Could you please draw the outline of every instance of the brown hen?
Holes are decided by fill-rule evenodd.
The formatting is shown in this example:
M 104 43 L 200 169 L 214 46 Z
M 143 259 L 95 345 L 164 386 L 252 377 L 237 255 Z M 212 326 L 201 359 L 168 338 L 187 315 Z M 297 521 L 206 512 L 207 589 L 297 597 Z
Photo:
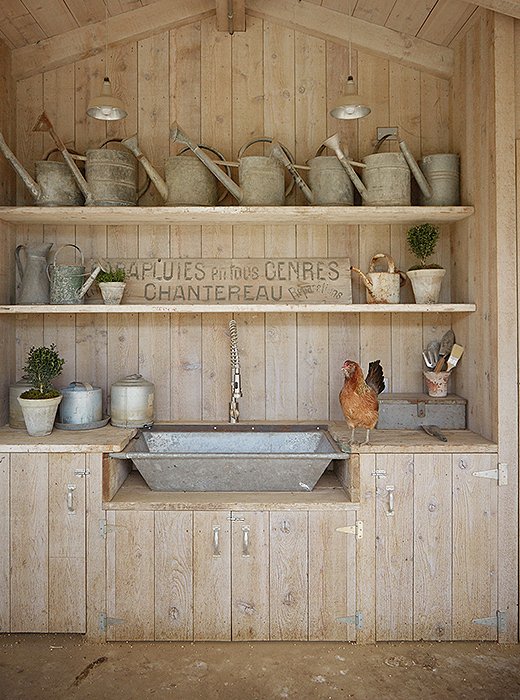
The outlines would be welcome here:
M 355 362 L 351 360 L 346 360 L 341 368 L 344 374 L 344 384 L 339 395 L 340 404 L 348 426 L 352 428 L 350 444 L 354 442 L 354 432 L 356 428 L 366 428 L 366 439 L 362 444 L 368 444 L 370 429 L 374 428 L 378 420 L 379 410 L 378 394 L 384 390 L 385 386 L 384 374 L 379 360 L 370 363 L 366 379 L 364 379 L 361 367 Z

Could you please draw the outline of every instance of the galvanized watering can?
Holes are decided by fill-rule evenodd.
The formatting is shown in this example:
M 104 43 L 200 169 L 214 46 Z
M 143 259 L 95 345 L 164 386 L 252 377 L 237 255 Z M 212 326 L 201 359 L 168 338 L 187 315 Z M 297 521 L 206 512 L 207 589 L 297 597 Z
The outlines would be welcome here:
M 54 255 L 53 262 L 47 266 L 47 274 L 50 281 L 50 304 L 80 304 L 84 302 L 84 296 L 101 270 L 108 271 L 109 267 L 107 261 L 98 261 L 97 265 L 90 275 L 85 274 L 84 257 L 80 248 L 74 244 L 66 244 L 57 249 Z M 57 264 L 57 257 L 60 252 L 67 247 L 74 248 L 79 252 L 81 259 L 81 265 L 73 265 Z M 86 281 L 83 280 L 87 277 Z
M 60 162 L 43 159 L 35 162 L 35 180 L 25 169 L 7 145 L 2 134 L 0 132 L 0 150 L 22 180 L 34 199 L 35 206 L 79 206 L 83 204 L 84 198 L 66 162 Z
M 225 193 L 219 198 L 217 190 L 218 181 L 209 169 L 198 159 L 188 155 L 169 156 L 165 161 L 165 179 L 162 178 L 140 149 L 136 135 L 122 140 L 123 144 L 143 166 L 149 177 L 156 187 L 166 206 L 214 206 L 227 194 Z M 220 160 L 224 161 L 223 155 L 215 149 L 204 145 L 198 145 L 197 148 L 207 150 L 215 154 Z M 228 176 L 230 171 L 227 165 Z
M 456 206 L 460 204 L 460 160 L 458 154 L 434 154 L 425 156 L 417 163 L 405 143 L 401 140 L 400 148 L 419 186 L 419 205 L 434 206 Z
M 50 296 L 49 281 L 47 274 L 47 256 L 53 244 L 51 243 L 41 243 L 37 245 L 29 246 L 21 244 L 16 247 L 15 252 L 15 257 L 21 283 L 17 301 L 18 304 L 48 304 Z M 22 251 L 25 257 L 25 263 L 22 259 Z
M 251 140 L 240 148 L 238 156 L 239 186 L 234 182 L 231 177 L 220 169 L 216 162 L 207 156 L 202 149 L 189 138 L 175 122 L 170 129 L 170 138 L 187 146 L 223 185 L 241 205 L 250 206 L 276 206 L 284 204 L 285 198 L 292 188 L 293 184 L 286 190 L 284 169 L 281 163 L 271 154 L 267 156 L 244 156 L 246 149 L 258 142 L 272 143 L 271 137 L 261 137 Z M 286 148 L 285 151 L 291 162 L 295 162 Z
M 394 260 L 390 255 L 379 253 L 372 257 L 367 275 L 366 275 L 359 269 L 353 266 L 351 269 L 359 274 L 366 288 L 366 293 L 367 303 L 380 303 L 387 304 L 399 303 L 400 299 L 400 287 L 404 285 L 406 281 L 406 274 L 396 269 Z M 386 265 L 387 271 L 377 271 L 376 268 L 382 260 Z

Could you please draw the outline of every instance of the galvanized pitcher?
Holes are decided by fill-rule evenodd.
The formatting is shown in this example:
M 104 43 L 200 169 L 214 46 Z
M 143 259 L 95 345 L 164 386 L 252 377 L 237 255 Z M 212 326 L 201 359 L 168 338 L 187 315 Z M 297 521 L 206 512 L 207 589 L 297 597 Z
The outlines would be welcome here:
M 51 243 L 41 243 L 37 245 L 29 246 L 21 244 L 16 247 L 15 254 L 16 262 L 21 282 L 21 286 L 18 294 L 17 303 L 26 305 L 31 304 L 49 304 L 49 280 L 46 273 L 47 267 L 47 256 L 53 244 Z M 25 262 L 23 261 L 21 255 L 23 251 L 25 254 Z

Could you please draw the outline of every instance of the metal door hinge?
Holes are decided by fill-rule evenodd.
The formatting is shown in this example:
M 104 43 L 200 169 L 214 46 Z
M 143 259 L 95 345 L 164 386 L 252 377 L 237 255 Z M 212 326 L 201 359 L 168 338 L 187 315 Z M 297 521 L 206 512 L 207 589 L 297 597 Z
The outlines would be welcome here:
M 472 475 L 477 477 L 494 479 L 498 481 L 498 486 L 506 486 L 508 483 L 508 465 L 505 463 L 499 463 L 497 469 L 478 471 L 472 472 Z
M 75 469 L 74 471 L 74 475 L 77 476 L 81 477 L 85 477 L 90 475 L 90 470 L 86 468 L 84 469 Z
M 386 478 L 386 471 L 384 470 L 375 470 L 375 471 L 371 473 L 371 476 L 378 478 Z
M 355 525 L 336 528 L 336 531 L 339 532 L 349 534 L 354 534 L 356 537 L 356 539 L 361 539 L 363 536 L 363 521 L 357 519 Z
M 108 524 L 106 520 L 102 519 L 100 520 L 99 521 L 99 528 L 100 536 L 105 539 L 107 534 L 114 531 L 114 526 Z
M 472 623 L 480 625 L 487 626 L 496 627 L 498 632 L 502 632 L 505 628 L 506 624 L 506 613 L 501 611 L 497 611 L 495 615 L 487 618 L 478 618 L 472 619 Z
M 105 633 L 109 625 L 110 626 L 120 624 L 124 624 L 125 620 L 121 619 L 108 617 L 105 613 L 100 613 L 98 622 L 99 630 Z
M 336 618 L 336 621 L 342 623 L 355 625 L 355 629 L 361 629 L 363 626 L 363 613 L 358 611 L 354 615 L 345 617 L 340 617 Z
M 245 521 L 245 517 L 241 517 L 231 515 L 227 517 L 227 520 L 234 522 L 241 521 Z

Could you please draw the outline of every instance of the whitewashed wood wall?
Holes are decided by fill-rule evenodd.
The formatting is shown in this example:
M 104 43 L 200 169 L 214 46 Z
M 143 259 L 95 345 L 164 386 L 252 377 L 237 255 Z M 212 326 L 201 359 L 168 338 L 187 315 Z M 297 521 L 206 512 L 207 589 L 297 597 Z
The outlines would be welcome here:
M 137 131 L 143 150 L 159 168 L 166 154 L 176 152 L 177 146 L 168 140 L 169 125 L 176 119 L 191 136 L 220 149 L 227 158 L 235 158 L 240 144 L 263 133 L 280 139 L 302 162 L 311 157 L 324 138 L 338 129 L 347 140 L 353 157 L 371 153 L 377 126 L 397 125 L 415 155 L 451 150 L 449 82 L 369 54 L 354 53 L 354 70 L 373 112 L 359 123 L 341 124 L 328 116 L 328 107 L 342 89 L 347 72 L 347 48 L 248 15 L 246 33 L 216 33 L 214 17 L 113 49 L 107 67 L 114 87 L 130 107 L 126 121 L 106 126 L 84 115 L 90 95 L 98 92 L 105 71 L 101 55 L 20 81 L 17 86 L 17 154 L 28 166 L 52 145 L 47 137 L 30 131 L 40 111 L 45 108 L 63 139 L 80 150 L 97 145 L 108 136 L 129 135 Z M 340 417 L 337 396 L 341 381 L 340 365 L 348 357 L 367 365 L 369 360 L 381 358 L 391 391 L 422 391 L 421 349 L 428 340 L 441 336 L 451 323 L 450 315 L 415 315 L 236 314 L 244 382 L 241 410 L 242 419 L 323 419 Z M 164 419 L 226 419 L 229 396 L 228 315 L 129 315 L 106 317 L 102 315 L 18 317 L 17 325 L 17 368 L 21 367 L 30 344 L 55 342 L 67 360 L 61 383 L 84 379 L 107 389 L 114 380 L 138 371 L 157 385 L 157 417 Z M 390 252 L 403 270 L 411 262 L 406 250 L 403 226 L 383 226 L 178 226 L 44 227 L 31 230 L 18 227 L 18 243 L 40 239 L 77 243 L 86 255 L 126 256 L 234 257 L 346 255 L 364 270 L 375 252 Z M 449 267 L 452 259 L 448 228 L 444 229 L 436 260 Z M 451 293 L 449 272 L 442 294 L 443 300 L 474 301 Z M 355 279 L 354 301 L 364 301 L 364 291 Z M 18 182 L 18 203 L 28 203 L 27 194 Z M 144 204 L 159 204 L 156 194 L 148 194 Z M 290 202 L 304 203 L 299 193 Z M 402 299 L 412 298 L 407 289 Z

